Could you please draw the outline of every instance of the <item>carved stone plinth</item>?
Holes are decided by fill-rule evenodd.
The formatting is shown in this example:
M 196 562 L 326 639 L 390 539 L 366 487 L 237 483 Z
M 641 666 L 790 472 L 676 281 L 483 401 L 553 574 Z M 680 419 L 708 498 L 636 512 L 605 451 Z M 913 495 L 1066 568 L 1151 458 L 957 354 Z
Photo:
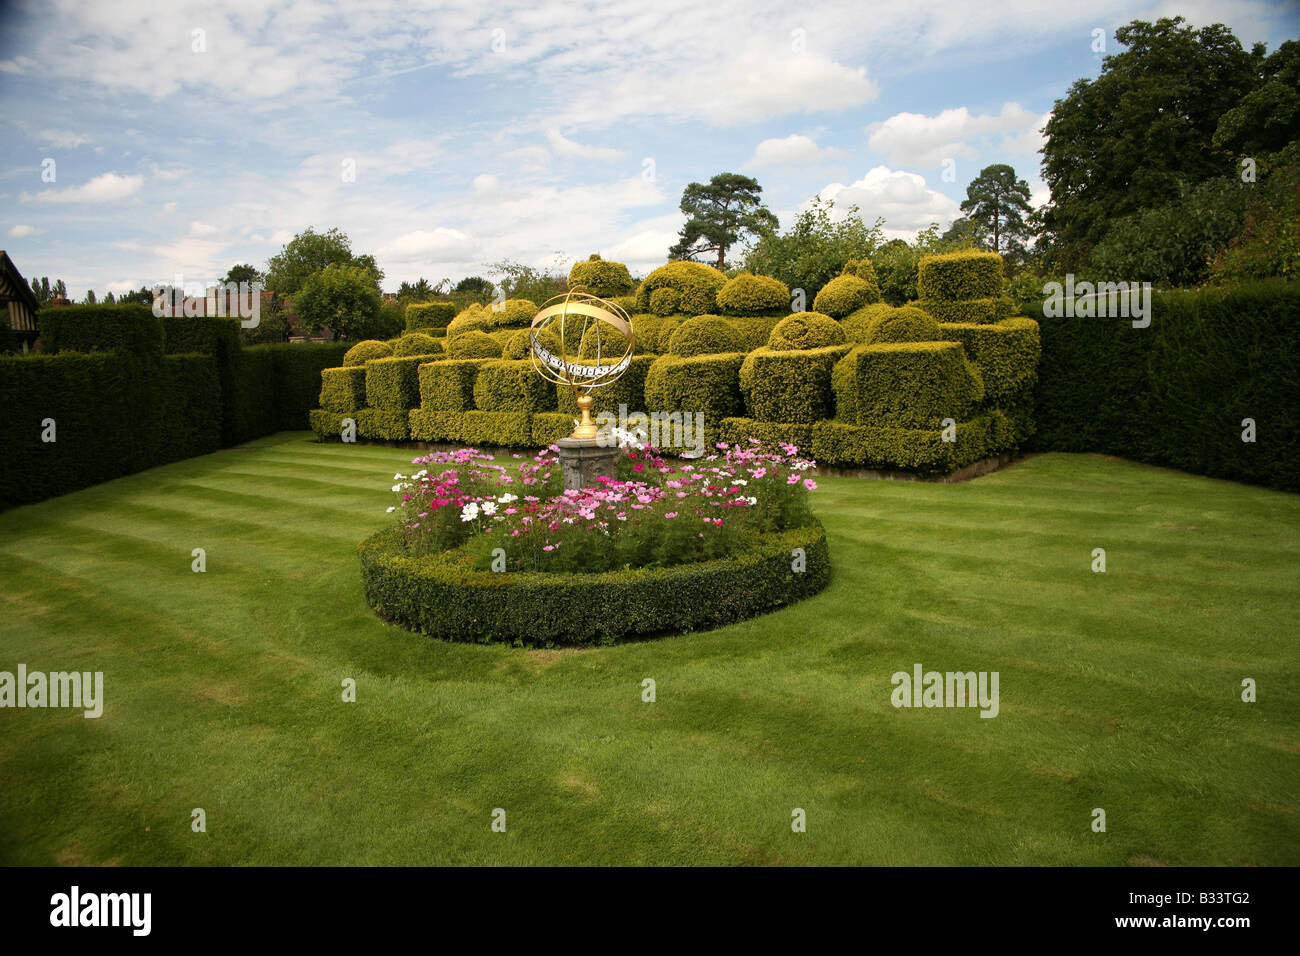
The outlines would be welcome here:
M 598 438 L 583 439 L 567 437 L 556 442 L 559 449 L 558 456 L 562 467 L 565 490 L 575 490 L 600 486 L 599 477 L 615 477 L 617 464 L 621 451 L 615 444 L 603 445 Z

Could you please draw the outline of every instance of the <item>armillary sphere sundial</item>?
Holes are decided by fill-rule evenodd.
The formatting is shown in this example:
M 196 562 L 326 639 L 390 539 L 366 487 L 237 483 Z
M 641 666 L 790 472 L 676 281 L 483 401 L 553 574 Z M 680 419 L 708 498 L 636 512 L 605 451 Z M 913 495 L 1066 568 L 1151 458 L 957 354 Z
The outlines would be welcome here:
M 530 329 L 530 355 L 536 372 L 547 380 L 571 388 L 581 417 L 572 434 L 558 442 L 566 490 L 594 486 L 601 475 L 612 477 L 619 453 L 616 441 L 603 440 L 591 413 L 594 402 L 593 390 L 613 384 L 628 369 L 636 345 L 631 317 L 617 304 L 589 293 L 579 285 L 548 300 L 533 318 Z M 591 358 L 585 360 L 569 353 L 570 343 L 579 343 L 578 352 L 584 339 Z M 558 355 L 542 341 L 542 333 L 549 329 L 558 333 L 551 341 L 558 345 Z
M 536 371 L 547 380 L 568 386 L 573 392 L 582 418 L 570 438 L 595 439 L 599 430 L 591 415 L 594 399 L 591 394 L 595 389 L 612 384 L 628 369 L 634 349 L 635 341 L 630 315 L 617 304 L 590 294 L 579 286 L 547 301 L 533 318 L 530 330 L 530 353 Z M 570 342 L 580 342 L 587 338 L 594 360 L 583 361 L 568 352 Z M 541 341 L 541 333 L 548 328 L 558 332 L 559 355 L 554 354 Z

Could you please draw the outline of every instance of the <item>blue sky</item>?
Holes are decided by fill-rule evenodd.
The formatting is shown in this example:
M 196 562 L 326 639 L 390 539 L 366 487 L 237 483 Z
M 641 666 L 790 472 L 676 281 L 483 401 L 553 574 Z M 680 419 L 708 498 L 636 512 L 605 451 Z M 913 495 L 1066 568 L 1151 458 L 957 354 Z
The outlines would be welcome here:
M 1107 52 L 1115 52 L 1114 28 L 1132 19 L 1182 14 L 1195 25 L 1225 21 L 1246 45 L 1261 39 L 1271 48 L 1300 34 L 1298 5 L 1282 0 L 1155 2 L 969 2 L 701 3 L 697 0 L 491 3 L 360 0 L 349 2 L 44 2 L 8 10 L 0 50 L 0 242 L 25 274 L 64 278 L 74 297 L 171 281 L 207 282 L 242 260 L 261 265 L 296 231 L 342 227 L 358 251 L 376 254 L 391 292 L 401 280 L 490 275 L 489 264 L 507 258 L 543 267 L 600 252 L 642 274 L 662 262 L 683 218 L 676 208 L 684 185 L 726 170 L 754 175 L 784 225 L 816 194 L 885 218 L 887 235 L 909 238 L 931 221 L 946 226 L 980 167 L 1010 162 L 1044 202 L 1037 151 L 1044 118 L 1075 79 L 1099 72 L 1093 30 L 1105 30 Z M 53 159 L 54 182 L 42 180 Z

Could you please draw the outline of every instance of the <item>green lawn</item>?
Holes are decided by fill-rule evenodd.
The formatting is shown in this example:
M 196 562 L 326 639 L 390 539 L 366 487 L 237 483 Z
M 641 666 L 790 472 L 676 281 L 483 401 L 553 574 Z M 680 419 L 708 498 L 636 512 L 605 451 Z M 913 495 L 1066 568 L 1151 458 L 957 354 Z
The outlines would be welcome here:
M 1300 750 L 1296 618 L 1300 581 L 1300 497 L 1092 456 L 1045 455 L 960 486 L 825 478 L 813 499 L 830 534 L 834 579 L 824 594 L 789 609 L 722 630 L 599 650 L 551 652 L 435 642 L 381 623 L 363 602 L 354 545 L 388 520 L 391 477 L 414 453 L 384 447 L 321 445 L 297 432 L 172 465 L 0 515 L 0 669 L 104 671 L 106 707 L 99 721 L 60 710 L 0 710 L 0 862 L 27 864 L 739 863 L 758 864 L 1300 864 Z M 1000 672 L 1000 716 L 981 720 L 976 709 L 893 709 L 890 676 L 918 662 L 931 669 Z M 1258 703 L 1240 701 L 1242 678 L 1258 681 Z M 359 702 L 341 702 L 341 680 L 356 678 Z M 191 573 L 191 549 L 206 548 L 207 573 Z M 1089 571 L 1095 547 L 1107 549 L 1107 574 Z M 807 810 L 808 833 L 790 832 L 794 807 Z M 205 808 L 208 832 L 191 832 L 190 811 Z M 1091 832 L 1092 808 L 1106 809 L 1107 833 Z M 657 681 L 657 702 L 640 701 L 644 677 Z M 496 807 L 507 811 L 505 834 L 489 829 Z

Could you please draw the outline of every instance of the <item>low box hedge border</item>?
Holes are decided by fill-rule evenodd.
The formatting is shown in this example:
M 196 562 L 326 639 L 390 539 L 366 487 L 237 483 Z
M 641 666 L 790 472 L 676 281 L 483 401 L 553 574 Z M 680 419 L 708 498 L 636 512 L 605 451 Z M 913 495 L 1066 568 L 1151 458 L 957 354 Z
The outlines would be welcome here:
M 755 616 L 819 593 L 830 580 L 830 563 L 825 531 L 819 523 L 769 536 L 761 544 L 726 558 L 672 567 L 599 573 L 492 572 L 472 569 L 469 556 L 458 550 L 418 558 L 405 555 L 399 528 L 388 528 L 364 540 L 358 547 L 364 593 L 370 606 L 385 619 L 427 636 L 453 641 L 521 643 L 532 646 L 573 645 L 608 645 L 631 639 L 711 629 Z M 795 548 L 803 549 L 805 571 L 795 572 Z

